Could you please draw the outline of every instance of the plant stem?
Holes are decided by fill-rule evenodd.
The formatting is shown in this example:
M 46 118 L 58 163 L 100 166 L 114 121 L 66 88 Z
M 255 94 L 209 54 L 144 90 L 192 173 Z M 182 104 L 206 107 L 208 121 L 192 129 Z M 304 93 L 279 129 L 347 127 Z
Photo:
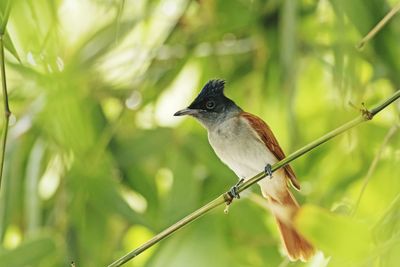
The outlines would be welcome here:
M 226 201 L 223 195 L 220 196 L 199 209 L 182 219 L 176 223 L 155 236 L 151 239 L 136 249 L 130 252 L 124 256 L 112 263 L 108 267 L 120 266 L 154 245 L 166 237 L 193 221 L 200 217 L 209 211 L 222 204 L 226 202 Z
M 0 66 L 1 72 L 2 88 L 4 104 L 4 114 L 5 118 L 4 123 L 4 129 L 2 133 L 1 141 L 0 160 L 0 190 L 1 188 L 2 180 L 4 164 L 4 160 L 6 147 L 7 136 L 8 132 L 9 120 L 11 113 L 8 102 L 7 84 L 6 81 L 5 65 L 4 46 L 4 38 L 3 40 L 4 35 L 2 33 L 0 36 Z
M 365 120 L 363 116 L 359 116 L 361 117 L 356 118 L 334 130 L 330 132 L 300 149 L 296 151 L 284 159 L 280 161 L 272 166 L 272 172 L 274 172 L 280 168 L 283 167 L 292 161 L 305 154 L 311 150 L 333 138 L 347 130 L 359 124 Z M 266 176 L 265 172 L 261 172 L 253 177 L 249 179 L 238 187 L 238 191 L 239 193 L 251 186 L 253 184 L 261 180 Z
M 354 209 L 351 216 L 355 216 L 356 213 L 360 204 L 362 198 L 372 175 L 376 169 L 377 165 L 381 158 L 383 152 L 390 140 L 395 134 L 399 128 L 399 126 L 397 125 L 393 125 L 389 130 L 384 139 L 380 147 L 371 164 L 364 179 L 363 184 L 358 197 L 355 206 L 354 204 Z
M 400 90 L 395 92 L 392 96 L 370 111 L 365 108 L 361 109 L 361 115 L 339 127 L 300 149 L 290 155 L 272 166 L 272 172 L 286 165 L 322 144 L 348 130 L 363 122 L 370 120 L 378 113 L 399 98 L 400 98 Z M 137 256 L 160 241 L 203 215 L 216 207 L 225 203 L 228 205 L 232 203 L 233 199 L 229 192 L 226 192 L 207 204 L 155 236 L 151 239 L 139 247 L 107 266 L 110 267 L 115 267 L 120 266 Z M 238 192 L 242 192 L 246 189 L 266 176 L 264 171 L 247 180 L 238 186 Z
M 359 49 L 363 48 L 365 44 L 377 34 L 385 25 L 396 13 L 400 11 L 400 2 L 399 2 L 387 13 L 383 19 L 379 21 L 377 25 L 357 44 L 357 48 Z

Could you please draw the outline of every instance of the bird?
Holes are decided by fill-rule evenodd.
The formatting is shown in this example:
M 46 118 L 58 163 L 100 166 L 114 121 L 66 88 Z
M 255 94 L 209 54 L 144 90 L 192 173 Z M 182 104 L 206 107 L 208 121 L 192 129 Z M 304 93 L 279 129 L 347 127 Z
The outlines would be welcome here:
M 267 123 L 257 116 L 243 110 L 232 100 L 224 95 L 225 81 L 221 79 L 212 79 L 207 82 L 198 95 L 188 107 L 176 112 L 174 116 L 188 115 L 195 118 L 207 129 L 209 143 L 220 160 L 230 168 L 239 177 L 239 182 L 229 191 L 232 197 L 240 198 L 236 190 L 238 184 L 263 170 L 270 176 L 258 182 L 263 196 L 268 200 L 277 223 L 284 250 L 290 261 L 308 261 L 315 253 L 314 246 L 294 228 L 292 222 L 294 216 L 300 207 L 290 190 L 290 185 L 300 191 L 300 185 L 292 168 L 288 165 L 276 171 L 272 177 L 271 165 L 283 159 L 285 155 L 276 138 Z M 287 219 L 280 214 L 282 210 L 290 211 Z

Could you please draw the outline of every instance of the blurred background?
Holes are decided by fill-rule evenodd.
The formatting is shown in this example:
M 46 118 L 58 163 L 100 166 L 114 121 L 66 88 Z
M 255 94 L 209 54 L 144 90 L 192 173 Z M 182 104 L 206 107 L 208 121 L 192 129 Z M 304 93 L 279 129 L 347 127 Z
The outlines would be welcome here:
M 360 51 L 355 45 L 396 4 L 396 0 L 281 0 L 20 0 L 1 0 L 0 5 L 0 21 L 5 22 L 7 5 L 11 3 L 11 10 L 6 29 L 6 75 L 12 112 L 0 198 L 0 265 L 5 267 L 28 266 L 69 266 L 73 260 L 77 267 L 106 266 L 162 230 L 230 188 L 237 180 L 234 174 L 218 160 L 208 143 L 206 132 L 194 119 L 172 117 L 174 112 L 188 105 L 205 83 L 212 78 L 224 78 L 227 82 L 225 93 L 243 108 L 265 119 L 274 131 L 287 155 L 357 115 L 362 102 L 371 108 L 400 88 L 400 17 L 395 17 Z M 303 190 L 294 194 L 305 207 L 296 219 L 296 227 L 322 251 L 309 263 L 290 263 L 283 254 L 274 220 L 258 197 L 259 187 L 253 186 L 254 194 L 235 202 L 227 216 L 218 208 L 130 262 L 125 266 L 144 267 L 372 266 L 398 266 L 400 258 L 400 155 L 399 102 L 386 109 L 370 122 L 360 125 L 292 163 Z

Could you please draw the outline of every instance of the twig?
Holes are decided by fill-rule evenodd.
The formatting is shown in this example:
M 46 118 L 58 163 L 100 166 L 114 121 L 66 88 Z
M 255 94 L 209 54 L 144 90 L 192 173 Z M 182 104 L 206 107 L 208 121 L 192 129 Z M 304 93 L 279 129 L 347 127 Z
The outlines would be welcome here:
M 357 211 L 358 208 L 365 190 L 369 182 L 372 175 L 375 170 L 380 159 L 384 149 L 390 140 L 399 128 L 399 125 L 395 125 L 390 128 L 390 129 L 386 135 L 381 145 L 379 150 L 375 156 L 370 166 L 364 179 L 363 184 L 358 197 L 352 213 L 353 217 Z
M 4 35 L 0 33 L 0 64 L 1 72 L 2 88 L 4 104 L 4 114 L 5 118 L 4 123 L 4 129 L 2 133 L 0 156 L 0 190 L 1 188 L 2 180 L 4 164 L 4 160 L 6 147 L 7 136 L 8 132 L 9 120 L 11 113 L 8 102 L 7 84 L 6 81 L 5 65 L 4 46 L 4 38 L 3 40 Z
M 400 11 L 400 2 L 399 2 L 389 11 L 381 21 L 379 21 L 377 25 L 356 45 L 357 49 L 362 49 L 366 43 L 374 37 L 385 25 L 396 13 Z
M 148 241 L 119 259 L 107 266 L 110 267 L 115 267 L 120 266 L 137 256 L 160 241 L 203 215 L 216 207 L 225 203 L 228 205 L 232 203 L 233 199 L 229 192 L 226 192 L 207 204 L 158 234 Z M 293 153 L 287 157 L 272 166 L 272 172 L 288 164 L 292 161 L 305 154 L 311 150 L 326 142 L 336 136 L 363 122 L 370 120 L 378 113 L 399 98 L 400 98 L 400 90 L 395 92 L 392 96 L 370 111 L 366 109 L 361 111 L 361 115 L 318 139 Z M 239 193 L 243 191 L 266 176 L 265 172 L 263 171 L 239 185 L 238 190 Z

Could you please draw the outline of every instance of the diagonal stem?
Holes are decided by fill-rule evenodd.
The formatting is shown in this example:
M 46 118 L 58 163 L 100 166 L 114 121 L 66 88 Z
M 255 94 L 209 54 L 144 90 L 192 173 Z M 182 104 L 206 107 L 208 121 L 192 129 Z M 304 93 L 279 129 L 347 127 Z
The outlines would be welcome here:
M 182 228 L 191 222 L 197 219 L 208 212 L 216 207 L 221 205 L 227 201 L 222 194 L 220 196 L 202 207 L 189 215 L 185 217 L 173 225 L 161 232 L 145 243 L 141 245 L 141 246 L 125 255 L 108 266 L 109 267 L 113 267 L 120 266 L 137 256 L 163 239 L 167 237 L 178 230 Z
M 4 123 L 4 127 L 1 138 L 0 162 L 0 190 L 1 188 L 2 180 L 4 164 L 4 160 L 6 147 L 7 136 L 8 132 L 9 120 L 11 113 L 8 102 L 7 84 L 6 81 L 5 65 L 4 46 L 4 36 L 2 33 L 0 36 L 0 68 L 2 84 L 2 88 L 4 104 L 4 117 L 5 115 Z
M 119 267 L 137 256 L 163 239 L 171 235 L 172 234 L 216 207 L 225 203 L 228 205 L 232 203 L 233 199 L 229 192 L 226 192 L 215 199 L 176 223 L 155 236 L 151 239 L 136 249 L 110 264 L 108 267 Z M 361 110 L 361 115 L 305 146 L 272 166 L 272 172 L 286 165 L 322 144 L 344 132 L 356 126 L 361 123 L 372 119 L 377 114 L 400 97 L 400 90 L 395 92 L 392 96 L 370 111 L 365 108 Z M 239 185 L 238 190 L 239 193 L 243 191 L 266 176 L 265 172 L 263 171 Z
M 377 25 L 357 44 L 357 48 L 359 49 L 363 48 L 365 44 L 375 36 L 385 25 L 396 13 L 400 11 L 400 2 L 399 2 L 389 11 L 381 21 L 379 21 Z
M 399 125 L 395 125 L 390 128 L 390 129 L 386 135 L 382 143 L 369 168 L 363 182 L 360 192 L 353 210 L 352 215 L 353 216 L 355 215 L 357 211 L 364 193 L 372 175 L 374 172 L 381 158 L 383 152 L 390 140 L 395 134 L 399 128 Z

